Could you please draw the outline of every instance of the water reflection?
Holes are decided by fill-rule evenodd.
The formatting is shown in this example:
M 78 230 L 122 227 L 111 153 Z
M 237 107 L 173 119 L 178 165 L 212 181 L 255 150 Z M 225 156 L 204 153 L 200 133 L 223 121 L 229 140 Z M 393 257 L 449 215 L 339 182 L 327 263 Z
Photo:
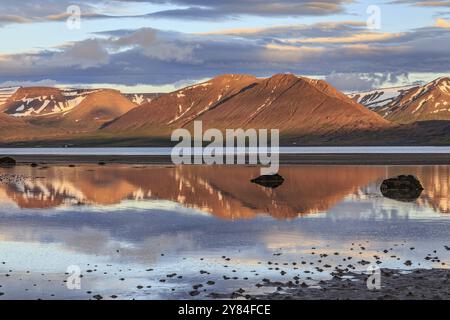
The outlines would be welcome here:
M 212 167 L 190 166 L 175 167 L 91 166 L 86 165 L 72 168 L 60 166 L 36 168 L 22 166 L 0 170 L 0 255 L 5 264 L 0 265 L 0 275 L 9 274 L 2 282 L 4 298 L 69 298 L 86 299 L 100 293 L 105 297 L 117 295 L 121 298 L 188 298 L 194 284 L 203 283 L 206 291 L 197 298 L 207 298 L 210 292 L 231 292 L 240 288 L 261 293 L 255 285 L 265 278 L 284 282 L 297 275 L 304 281 L 330 278 L 326 265 L 338 266 L 353 263 L 364 270 L 356 261 L 364 260 L 377 263 L 375 256 L 382 257 L 380 267 L 404 269 L 406 259 L 413 262 L 412 268 L 446 268 L 450 263 L 450 255 L 443 245 L 448 245 L 450 220 L 443 213 L 449 213 L 448 185 L 450 170 L 448 166 L 413 167 L 393 166 L 297 166 L 281 167 L 280 174 L 285 181 L 274 190 L 251 182 L 261 172 L 255 167 Z M 422 183 L 424 190 L 417 202 L 405 203 L 384 198 L 379 189 L 384 178 L 413 173 Z M 64 284 L 66 268 L 70 265 L 79 265 L 83 272 L 83 291 L 67 290 Z M 441 262 L 426 260 L 427 254 L 439 255 Z M 215 281 L 215 286 L 207 286 L 206 281 Z M 175 272 L 178 277 L 167 277 Z
M 215 166 L 137 167 L 116 165 L 103 167 L 86 165 L 74 167 L 55 166 L 35 168 L 21 166 L 11 169 L 1 169 L 0 198 L 2 206 L 11 203 L 23 209 L 46 209 L 67 206 L 84 206 L 97 205 L 110 206 L 119 204 L 126 200 L 136 201 L 149 200 L 168 200 L 189 208 L 193 208 L 226 219 L 249 219 L 261 214 L 266 214 L 278 219 L 289 219 L 304 215 L 328 211 L 349 196 L 364 198 L 370 192 L 382 195 L 376 189 L 385 178 L 402 174 L 412 174 L 418 177 L 424 187 L 423 193 L 415 203 L 419 206 L 428 206 L 441 213 L 450 213 L 449 188 L 450 166 L 297 166 L 281 167 L 280 174 L 285 181 L 276 188 L 269 188 L 250 182 L 259 174 L 259 168 L 253 167 Z

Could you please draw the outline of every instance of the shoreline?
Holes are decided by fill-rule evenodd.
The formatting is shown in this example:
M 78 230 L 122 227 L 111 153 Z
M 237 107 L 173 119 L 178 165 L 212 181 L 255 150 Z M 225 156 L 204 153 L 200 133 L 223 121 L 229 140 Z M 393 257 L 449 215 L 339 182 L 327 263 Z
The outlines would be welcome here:
M 331 280 L 320 281 L 318 285 L 311 286 L 307 285 L 303 282 L 294 283 L 293 281 L 283 282 L 272 282 L 268 280 L 259 284 L 260 286 L 268 288 L 273 288 L 274 292 L 265 294 L 258 294 L 254 295 L 242 293 L 238 291 L 230 294 L 213 294 L 210 298 L 217 299 L 235 299 L 241 297 L 250 300 L 415 300 L 419 299 L 424 300 L 450 300 L 450 269 L 415 269 L 411 270 L 389 269 L 382 268 L 380 282 L 381 288 L 373 290 L 369 290 L 367 286 L 368 274 L 351 272 L 347 273 L 335 273 Z
M 421 153 L 413 154 L 396 154 L 392 153 L 364 154 L 280 154 L 279 165 L 450 165 L 450 153 L 434 154 L 425 154 Z M 18 165 L 23 164 L 25 165 L 33 163 L 48 164 L 92 164 L 100 162 L 104 162 L 107 164 L 142 164 L 165 165 L 173 165 L 170 155 L 46 155 L 42 154 L 30 155 L 17 155 L 1 154 L 0 157 L 4 157 L 9 156 L 16 160 Z

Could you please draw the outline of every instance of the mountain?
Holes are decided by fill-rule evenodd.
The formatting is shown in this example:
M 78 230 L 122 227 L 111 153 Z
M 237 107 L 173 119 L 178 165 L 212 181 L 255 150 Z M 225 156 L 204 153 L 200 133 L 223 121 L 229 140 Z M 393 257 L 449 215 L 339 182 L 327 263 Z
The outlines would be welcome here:
M 410 86 L 404 86 L 388 88 L 377 89 L 363 92 L 353 93 L 349 94 L 349 97 L 358 103 L 363 105 L 376 112 L 396 100 L 400 96 L 412 88 L 416 88 L 417 86 L 408 85 Z
M 45 132 L 40 128 L 28 123 L 20 118 L 16 118 L 12 116 L 2 113 L 0 113 L 0 141 L 4 142 L 15 141 L 29 141 L 33 140 L 36 136 L 41 135 L 45 135 L 48 133 L 52 133 L 55 131 L 53 129 L 45 130 Z
M 155 99 L 162 94 L 158 93 L 134 93 L 132 94 L 125 94 L 123 95 L 129 99 L 129 100 L 137 105 L 142 105 L 140 104 L 148 103 Z
M 4 106 L 6 102 L 19 88 L 17 87 L 2 87 L 4 88 L 0 88 L 0 111 L 3 112 L 4 110 Z
M 61 90 L 57 88 L 45 87 L 20 87 L 4 102 L 2 109 L 6 113 L 16 117 L 23 117 L 40 116 L 63 113 L 71 110 L 84 100 L 89 95 L 96 90 L 71 89 L 67 90 Z
M 371 102 L 370 95 L 360 98 L 364 95 L 354 95 L 353 97 L 366 106 L 370 107 L 386 119 L 399 123 L 405 124 L 420 121 L 445 120 L 450 120 L 450 78 L 444 76 L 422 86 L 416 86 L 399 90 L 397 95 L 392 94 L 390 99 L 385 100 L 386 103 L 381 103 L 383 99 L 379 99 L 375 108 Z M 388 92 L 394 93 L 396 90 L 395 88 Z
M 257 81 L 256 77 L 244 75 L 227 75 L 217 77 L 207 82 L 188 87 L 169 94 L 162 95 L 148 103 L 145 103 L 123 116 L 117 119 L 105 128 L 108 131 L 142 131 L 158 133 L 166 132 L 166 134 L 175 127 L 181 127 L 209 110 L 213 109 L 228 99 L 229 99 Z
M 104 124 L 111 121 L 124 114 L 137 106 L 117 90 L 103 89 L 90 94 L 72 110 L 59 117 L 62 122 L 70 127 L 74 127 L 90 129 L 96 129 L 100 127 Z
M 279 128 L 282 135 L 314 134 L 319 135 L 385 128 L 390 126 L 389 122 L 354 101 L 325 82 L 287 74 L 279 74 L 270 78 L 260 79 L 246 75 L 223 75 L 204 83 L 189 87 L 170 94 L 163 95 L 128 112 L 105 127 L 103 131 L 139 135 L 167 135 L 175 128 L 190 127 L 195 120 L 202 120 L 205 128 L 217 128 L 223 130 L 227 128 Z
M 21 119 L 18 119 L 3 113 L 0 113 L 0 132 L 2 135 L 9 134 L 14 134 L 14 129 L 20 129 L 25 128 L 27 127 L 27 123 Z
M 19 142 L 23 146 L 38 144 L 56 146 L 66 145 L 81 146 L 117 145 L 124 146 L 171 146 L 170 136 L 175 128 L 186 128 L 192 131 L 194 121 L 202 120 L 203 129 L 216 128 L 222 131 L 226 129 L 279 129 L 281 145 L 446 145 L 450 143 L 450 108 L 448 102 L 450 91 L 450 78 L 440 78 L 426 85 L 383 89 L 347 96 L 324 81 L 287 74 L 278 74 L 268 78 L 259 78 L 249 75 L 222 75 L 205 82 L 165 94 L 123 94 L 119 91 L 110 89 L 65 89 L 38 87 L 24 88 L 0 88 L 0 97 L 3 102 L 0 124 L 0 141 L 6 145 L 13 145 Z
M 324 81 L 305 78 L 287 74 L 279 74 L 267 79 L 263 79 L 247 90 L 227 101 L 221 106 L 203 115 L 199 119 L 204 121 L 204 126 L 224 129 L 229 128 L 275 128 L 280 129 L 280 133 L 285 136 L 310 135 L 328 135 L 337 133 L 342 134 L 362 130 L 382 129 L 389 126 L 389 122 L 383 119 L 376 114 L 356 103 Z
M 80 105 L 90 95 L 106 89 L 62 89 L 50 87 L 9 87 L 5 88 L 0 88 L 0 110 L 16 117 L 34 117 L 60 114 L 64 114 Z M 150 102 L 161 94 L 155 93 L 135 93 L 133 94 L 123 94 L 129 101 L 136 105 Z
M 41 127 L 38 133 L 47 134 L 48 129 L 55 131 L 60 131 L 60 134 L 77 131 L 91 131 L 97 129 L 107 122 L 111 121 L 134 108 L 138 105 L 132 102 L 132 97 L 123 95 L 118 90 L 104 89 L 97 89 L 93 90 L 81 89 L 62 89 L 47 87 L 21 87 L 16 89 L 10 88 L 0 90 L 0 94 L 3 94 L 4 103 L 1 108 L 3 111 L 3 115 L 8 114 L 10 118 L 23 119 L 22 123 L 28 123 L 36 127 Z M 144 99 L 151 99 L 149 96 Z

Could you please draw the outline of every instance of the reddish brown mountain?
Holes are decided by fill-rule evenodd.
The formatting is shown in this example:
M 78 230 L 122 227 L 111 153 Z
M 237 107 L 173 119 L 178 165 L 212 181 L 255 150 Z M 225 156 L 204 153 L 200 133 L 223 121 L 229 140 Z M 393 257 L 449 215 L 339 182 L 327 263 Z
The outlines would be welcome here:
M 28 117 L 41 116 L 66 112 L 77 106 L 85 97 L 93 91 L 85 90 L 61 90 L 57 88 L 45 87 L 21 87 L 16 91 L 7 99 L 2 108 L 5 113 L 18 117 Z
M 111 121 L 136 107 L 136 104 L 133 103 L 118 91 L 114 90 L 108 90 L 104 89 L 96 92 L 89 95 L 74 109 L 63 116 L 65 121 L 74 125 L 85 127 L 93 127 L 98 128 L 105 123 Z
M 19 131 L 23 129 L 27 129 L 29 126 L 26 122 L 21 119 L 18 119 L 14 117 L 10 116 L 6 114 L 0 113 L 0 133 L 3 135 L 11 135 L 15 132 L 11 130 L 17 130 Z
M 278 128 L 284 135 L 307 134 L 318 135 L 349 132 L 360 130 L 372 130 L 390 127 L 389 122 L 383 119 L 378 115 L 358 104 L 323 81 L 314 80 L 287 74 L 279 74 L 267 79 L 258 79 L 252 76 L 240 75 L 226 75 L 215 78 L 208 82 L 187 88 L 161 97 L 141 106 L 122 116 L 106 127 L 104 131 L 146 135 L 161 134 L 168 134 L 173 128 L 190 127 L 194 120 L 202 120 L 205 128 Z
M 169 132 L 169 128 L 182 127 L 187 124 L 196 119 L 201 115 L 217 107 L 234 96 L 239 94 L 247 88 L 259 82 L 255 77 L 244 75 L 225 75 L 214 78 L 210 81 L 189 87 L 183 89 L 172 93 L 163 95 L 155 99 L 136 108 L 130 112 L 116 120 L 107 127 L 106 131 L 130 131 L 159 134 Z
M 291 75 L 276 75 L 270 78 L 262 80 L 256 85 L 225 103 L 219 108 L 215 109 L 199 118 L 204 121 L 206 127 L 229 128 L 277 128 L 285 135 L 310 134 L 319 135 L 349 132 L 360 130 L 370 130 L 383 128 L 389 126 L 388 122 L 364 107 L 356 103 L 323 81 L 317 81 Z
M 59 112 L 55 114 L 49 114 L 38 117 L 26 117 L 27 121 L 37 126 L 41 126 L 45 128 L 57 128 L 62 131 L 79 132 L 93 131 L 99 128 L 106 123 L 119 117 L 137 106 L 118 91 L 105 89 L 92 92 L 84 97 L 76 106 L 65 112 Z
M 40 128 L 28 123 L 22 119 L 18 118 L 2 113 L 0 113 L 0 142 L 8 142 L 20 140 L 31 140 L 35 139 L 39 135 L 44 135 L 53 132 L 53 130 L 49 130 L 45 132 Z

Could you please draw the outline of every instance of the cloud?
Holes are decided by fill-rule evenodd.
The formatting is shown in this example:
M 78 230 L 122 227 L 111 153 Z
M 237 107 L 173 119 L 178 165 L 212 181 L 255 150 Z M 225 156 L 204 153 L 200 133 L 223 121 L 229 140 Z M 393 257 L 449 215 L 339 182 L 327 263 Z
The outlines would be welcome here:
M 446 0 L 423 0 L 419 1 L 415 0 L 395 0 L 397 1 L 392 1 L 392 3 L 397 4 L 410 4 L 415 6 L 426 7 L 450 7 L 450 1 Z
M 316 38 L 296 39 L 288 39 L 287 42 L 292 43 L 330 43 L 334 44 L 347 43 L 361 43 L 374 42 L 378 42 L 390 39 L 394 39 L 399 37 L 405 33 L 360 33 L 358 34 L 354 34 L 350 36 L 338 37 L 320 37 Z
M 94 39 L 89 39 L 77 42 L 65 46 L 62 51 L 55 54 L 49 59 L 48 64 L 50 66 L 78 65 L 79 67 L 83 69 L 97 66 L 107 64 L 109 60 L 109 54 L 105 47 L 103 46 L 101 41 Z
M 344 91 L 351 92 L 361 92 L 377 88 L 389 87 L 410 82 L 407 73 L 338 73 L 333 73 L 325 77 L 325 80 L 330 83 L 337 88 Z
M 123 85 L 145 84 L 160 85 L 211 77 L 225 73 L 248 73 L 263 77 L 282 72 L 289 72 L 297 74 L 321 76 L 333 75 L 331 79 L 341 88 L 368 88 L 376 83 L 378 74 L 397 75 L 408 73 L 450 73 L 450 33 L 446 29 L 435 27 L 422 28 L 402 33 L 381 33 L 368 31 L 361 22 L 338 23 L 286 26 L 209 34 L 188 34 L 145 28 L 137 30 L 114 30 L 96 34 L 95 38 L 66 44 L 60 47 L 35 53 L 10 55 L 3 55 L 0 60 L 0 81 L 35 81 L 50 79 L 63 83 L 115 83 Z M 355 76 L 368 73 L 372 77 L 362 77 L 359 86 Z
M 354 1 L 348 0 L 323 0 L 319 1 L 305 0 L 278 0 L 274 1 L 258 0 L 230 0 L 226 1 L 216 0 L 164 0 L 162 1 L 141 1 L 144 2 L 155 2 L 166 3 L 187 7 L 181 9 L 167 10 L 153 13 L 152 16 L 172 17 L 181 18 L 190 18 L 209 17 L 213 18 L 219 16 L 237 16 L 244 15 L 267 16 L 315 16 L 335 14 L 340 13 L 344 11 L 344 5 Z
M 44 80 L 34 81 L 7 81 L 0 83 L 0 87 L 17 87 L 21 86 L 28 87 L 37 87 L 35 86 L 51 87 L 56 86 L 58 83 L 56 81 L 49 79 L 42 79 Z
M 145 17 L 152 18 L 159 18 L 201 20 L 233 19 L 245 15 L 269 17 L 292 16 L 321 16 L 342 13 L 346 4 L 353 2 L 352 0 L 322 0 L 318 1 L 308 0 L 278 0 L 274 1 L 258 0 L 143 0 L 118 0 L 114 1 L 104 0 L 97 1 L 87 0 L 38 0 L 20 1 L 0 0 L 0 6 L 2 10 L 0 17 L 0 26 L 12 23 L 25 23 L 49 21 L 65 21 L 71 14 L 67 12 L 68 6 L 75 5 L 80 7 L 83 19 L 98 19 L 141 18 Z M 130 15 L 128 8 L 133 6 L 137 3 L 162 6 L 167 8 L 157 11 L 149 6 L 149 12 L 144 12 L 140 14 Z
M 436 19 L 436 23 L 435 25 L 440 28 L 450 28 L 450 21 L 449 21 L 445 19 L 439 18 L 440 19 Z
M 27 23 L 31 22 L 31 20 L 17 15 L 8 15 L 0 14 L 0 26 L 7 24 L 18 23 Z
M 82 19 L 113 19 L 120 18 L 120 15 L 114 15 L 114 8 L 121 3 L 126 3 L 126 1 L 107 1 L 105 0 L 96 2 L 88 0 L 36 0 L 18 1 L 0 0 L 0 6 L 1 10 L 0 19 L 0 26 L 16 23 L 14 24 L 32 23 L 52 21 L 65 21 L 73 14 L 68 9 L 72 6 L 78 6 L 80 10 Z
M 248 38 L 257 38 L 266 37 L 275 38 L 298 37 L 320 37 L 331 36 L 329 37 L 351 35 L 357 30 L 367 30 L 367 23 L 358 21 L 342 21 L 340 22 L 321 22 L 308 25 L 304 24 L 279 26 L 263 28 L 246 28 L 236 29 L 220 30 L 202 33 L 198 33 L 201 35 L 230 36 L 238 36 Z
M 111 38 L 110 41 L 112 45 L 118 48 L 138 48 L 145 56 L 165 61 L 170 61 L 200 63 L 201 61 L 194 58 L 193 53 L 195 46 L 177 39 L 168 40 L 158 36 L 157 30 L 149 28 L 143 28 L 117 38 Z

